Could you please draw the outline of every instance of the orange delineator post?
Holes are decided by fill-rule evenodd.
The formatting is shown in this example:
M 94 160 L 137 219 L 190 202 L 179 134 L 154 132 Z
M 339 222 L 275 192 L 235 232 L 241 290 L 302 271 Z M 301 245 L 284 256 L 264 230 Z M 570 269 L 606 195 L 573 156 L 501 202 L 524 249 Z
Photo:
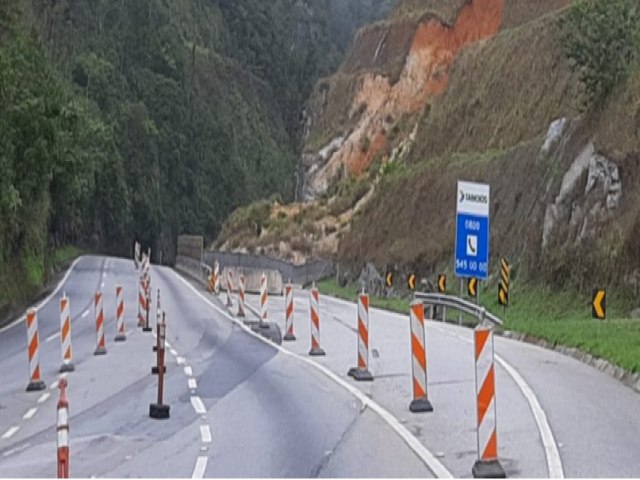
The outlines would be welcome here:
M 38 324 L 37 311 L 34 309 L 29 309 L 26 315 L 26 321 L 28 340 L 29 381 L 26 391 L 37 391 L 45 389 L 46 386 L 40 375 L 39 360 L 39 343 Z
M 259 326 L 262 328 L 269 328 L 268 321 L 268 313 L 267 304 L 268 300 L 267 281 L 267 277 L 263 272 L 260 278 L 260 304 L 261 308 L 260 313 Z
M 311 350 L 309 351 L 309 355 L 314 356 L 324 356 L 325 352 L 320 345 L 320 322 L 319 299 L 319 292 L 317 288 L 313 287 L 310 291 L 310 309 L 311 331 Z
M 245 278 L 243 274 L 239 274 L 238 293 L 238 308 L 237 317 L 245 317 Z
M 67 380 L 63 378 L 59 380 L 60 397 L 57 406 L 57 478 L 69 478 L 69 426 L 68 403 L 66 395 Z
M 429 412 L 433 411 L 433 407 L 428 398 L 427 389 L 427 361 L 426 340 L 424 314 L 424 307 L 422 301 L 416 300 L 410 304 L 411 345 L 412 359 L 413 399 L 409 407 L 410 411 L 416 413 Z
M 505 473 L 498 459 L 496 420 L 494 347 L 493 332 L 490 328 L 479 326 L 474 330 L 475 378 L 477 413 L 477 436 L 478 458 L 472 469 L 473 476 L 477 478 L 505 478 Z
M 96 331 L 96 350 L 94 351 L 94 355 L 103 355 L 107 353 L 104 332 L 104 325 L 103 302 L 103 297 L 101 292 L 96 292 L 94 299 L 95 309 Z
M 294 315 L 293 296 L 293 287 L 290 283 L 285 286 L 285 335 L 283 339 L 286 341 L 295 341 L 296 339 L 294 332 L 293 313 Z
M 60 313 L 61 333 L 60 333 L 62 353 L 62 364 L 59 371 L 62 372 L 70 372 L 75 370 L 72 360 L 71 334 L 70 325 L 70 309 L 69 300 L 64 293 L 63 296 L 60 300 Z
M 119 285 L 116 288 L 116 328 L 117 332 L 114 341 L 119 342 L 126 341 L 126 337 L 124 321 L 124 308 L 123 287 Z
M 357 367 L 350 369 L 348 375 L 353 377 L 356 381 L 373 381 L 373 376 L 368 368 L 369 334 L 368 328 L 369 324 L 369 296 L 363 293 L 358 296 L 358 321 L 357 363 Z

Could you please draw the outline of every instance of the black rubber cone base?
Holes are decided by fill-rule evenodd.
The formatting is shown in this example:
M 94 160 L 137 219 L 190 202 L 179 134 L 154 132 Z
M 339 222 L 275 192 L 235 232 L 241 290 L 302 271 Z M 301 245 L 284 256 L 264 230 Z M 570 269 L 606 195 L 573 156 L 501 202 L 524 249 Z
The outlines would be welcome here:
M 63 363 L 59 370 L 60 373 L 71 372 L 75 371 L 75 366 L 72 364 L 74 363 L 65 363 L 64 365 Z
M 31 381 L 26 389 L 27 392 L 36 391 L 40 391 L 46 389 L 46 385 L 44 381 L 40 380 L 36 381 Z
M 474 478 L 506 478 L 506 474 L 503 468 L 498 460 L 488 461 L 483 461 L 477 460 L 472 469 L 472 474 Z
M 309 355 L 312 356 L 324 356 L 326 355 L 325 351 L 321 348 L 317 348 L 319 349 L 313 349 L 309 351 Z
M 170 416 L 170 406 L 163 404 L 150 404 L 150 408 L 149 413 L 150 417 L 156 419 L 168 419 Z
M 294 334 L 286 334 L 283 339 L 286 341 L 296 341 L 296 338 Z
M 355 367 L 348 370 L 348 376 L 352 377 L 357 381 L 373 381 L 374 377 L 368 369 L 360 369 Z
M 152 350 L 153 352 L 157 352 L 158 348 L 157 345 L 153 345 Z
M 427 398 L 420 398 L 412 401 L 410 404 L 409 408 L 411 412 L 415 413 L 432 412 L 433 410 L 433 406 Z
M 153 328 L 151 327 L 146 327 L 146 326 L 142 328 L 143 332 L 152 332 L 153 330 Z
M 106 355 L 107 353 L 107 351 L 105 347 L 99 347 L 94 351 L 94 355 Z
M 127 340 L 127 338 L 125 334 L 123 333 L 117 335 L 114 340 L 116 342 L 123 342 Z
M 153 375 L 157 375 L 159 370 L 157 366 L 153 366 L 151 370 Z M 163 374 L 166 374 L 166 365 L 164 365 L 163 368 Z
M 270 326 L 268 322 L 261 322 L 260 324 L 259 322 L 259 327 L 263 329 L 267 329 L 271 327 Z

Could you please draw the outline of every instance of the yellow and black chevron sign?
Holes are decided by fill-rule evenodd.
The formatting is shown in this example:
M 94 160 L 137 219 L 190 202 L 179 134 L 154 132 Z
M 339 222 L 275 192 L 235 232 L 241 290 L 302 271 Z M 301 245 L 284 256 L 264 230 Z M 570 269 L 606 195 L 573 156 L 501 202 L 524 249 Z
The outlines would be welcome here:
M 467 282 L 467 287 L 468 295 L 471 297 L 476 298 L 478 293 L 478 279 L 476 278 L 469 278 Z
M 606 290 L 602 289 L 594 289 L 592 296 L 592 317 L 595 319 L 601 319 L 601 320 L 606 318 Z
M 510 265 L 506 258 L 501 258 L 501 276 L 499 288 L 499 303 L 504 306 L 508 306 L 509 300 L 510 274 Z
M 500 281 L 499 286 L 499 304 L 503 306 L 507 307 L 509 302 L 508 291 L 503 286 L 502 281 Z
M 407 281 L 408 283 L 408 288 L 411 290 L 415 290 L 416 284 L 416 274 L 414 273 L 410 273 L 410 274 Z
M 390 288 L 391 286 L 392 288 L 393 284 L 394 276 L 392 272 L 387 272 L 385 278 L 386 286 Z
M 446 285 L 447 279 L 446 275 L 442 274 L 438 274 L 438 292 L 442 294 L 446 293 Z

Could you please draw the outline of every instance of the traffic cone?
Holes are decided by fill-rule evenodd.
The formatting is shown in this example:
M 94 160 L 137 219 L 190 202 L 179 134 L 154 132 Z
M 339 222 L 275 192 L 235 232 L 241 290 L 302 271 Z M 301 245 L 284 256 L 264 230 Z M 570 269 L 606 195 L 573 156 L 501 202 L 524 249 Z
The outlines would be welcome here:
M 424 307 L 421 301 L 415 300 L 410 305 L 411 341 L 412 361 L 413 393 L 413 399 L 409 407 L 410 411 L 416 413 L 433 411 L 433 407 L 428 398 L 427 391 L 427 358 L 425 340 Z

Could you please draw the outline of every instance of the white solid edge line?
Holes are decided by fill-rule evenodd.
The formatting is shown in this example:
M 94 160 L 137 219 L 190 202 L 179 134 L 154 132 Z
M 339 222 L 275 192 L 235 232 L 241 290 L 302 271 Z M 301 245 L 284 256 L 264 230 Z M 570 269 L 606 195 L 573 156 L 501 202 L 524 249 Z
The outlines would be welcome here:
M 1 438 L 3 439 L 7 439 L 13 436 L 20 428 L 19 426 L 13 426 L 7 430 L 2 436 Z
M 197 461 L 192 475 L 192 478 L 196 479 L 200 479 L 203 478 L 207 465 L 208 461 L 208 457 L 201 456 L 196 459 L 198 460 Z
M 196 396 L 191 396 L 191 402 L 194 409 L 197 414 L 204 414 L 206 413 L 206 409 L 200 397 Z
M 23 415 L 23 419 L 25 420 L 28 420 L 32 418 L 37 412 L 38 408 L 36 407 L 34 407 L 30 409 Z
M 84 258 L 84 256 L 80 256 L 73 262 L 69 268 L 64 276 L 50 295 L 46 297 L 38 304 L 33 308 L 39 310 L 47 303 L 57 294 L 64 284 L 79 261 Z M 0 328 L 0 334 L 12 328 L 26 320 L 26 313 L 8 325 L 4 327 Z
M 356 388 L 352 386 L 325 367 L 313 361 L 289 351 L 257 334 L 219 307 L 211 302 L 179 274 L 172 270 L 173 274 L 207 304 L 254 337 L 282 353 L 303 362 L 319 371 L 349 392 L 363 404 L 379 415 L 400 437 L 414 452 L 437 478 L 453 478 L 453 474 L 403 425 L 392 414 Z
M 548 473 L 550 478 L 564 478 L 564 474 L 562 462 L 558 447 L 547 417 L 534 391 L 516 369 L 500 356 L 495 353 L 495 358 L 514 381 L 529 404 L 540 434 L 547 462 Z M 352 302 L 330 296 L 322 295 L 325 298 L 335 302 L 355 306 Z M 373 308 L 370 311 L 378 311 L 393 316 L 403 317 L 400 313 Z M 468 343 L 474 343 L 470 340 L 460 335 L 454 335 L 458 338 Z M 440 328 L 440 331 L 452 335 L 452 333 Z
M 203 443 L 211 443 L 212 439 L 211 431 L 209 425 L 201 425 L 200 428 L 201 438 Z
M 529 404 L 537 424 L 542 440 L 547 460 L 548 473 L 550 478 L 564 478 L 563 466 L 557 444 L 545 413 L 534 392 L 518 372 L 500 356 L 496 355 L 495 358 L 518 385 Z

